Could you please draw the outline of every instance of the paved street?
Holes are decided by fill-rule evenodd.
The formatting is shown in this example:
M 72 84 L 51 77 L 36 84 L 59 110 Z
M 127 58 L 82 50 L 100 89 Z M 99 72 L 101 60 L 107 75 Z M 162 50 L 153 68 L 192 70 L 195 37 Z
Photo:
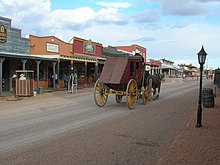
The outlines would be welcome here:
M 194 80 L 184 82 L 180 81 L 162 84 L 161 94 L 159 100 L 151 101 L 146 105 L 142 105 L 141 101 L 139 100 L 134 110 L 128 110 L 125 97 L 120 104 L 116 103 L 113 95 L 110 95 L 106 105 L 102 108 L 97 107 L 94 102 L 92 89 L 91 91 L 68 94 L 63 91 L 52 93 L 47 93 L 36 97 L 28 98 L 17 101 L 10 101 L 0 100 L 0 165 L 16 164 L 78 164 L 156 164 L 164 150 L 172 144 L 176 137 L 187 124 L 197 110 L 198 92 L 198 81 Z M 208 80 L 203 83 L 210 83 Z

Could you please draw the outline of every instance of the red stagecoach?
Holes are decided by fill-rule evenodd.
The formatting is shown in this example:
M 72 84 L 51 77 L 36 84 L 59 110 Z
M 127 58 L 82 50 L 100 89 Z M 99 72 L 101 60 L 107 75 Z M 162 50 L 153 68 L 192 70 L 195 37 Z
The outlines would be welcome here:
M 94 96 L 95 102 L 99 107 L 103 107 L 106 103 L 107 102 L 108 94 L 115 94 L 115 98 L 117 103 L 121 102 L 123 96 L 127 96 L 127 104 L 129 109 L 133 109 L 136 105 L 137 99 L 141 98 L 143 102 L 143 104 L 147 104 L 148 100 L 148 96 L 150 95 L 151 89 L 150 85 L 153 83 L 151 81 L 146 89 L 144 86 L 145 66 L 143 62 L 143 57 L 141 56 L 133 56 L 131 57 L 123 57 L 111 58 L 107 58 L 101 74 L 99 79 L 96 82 L 94 88 Z

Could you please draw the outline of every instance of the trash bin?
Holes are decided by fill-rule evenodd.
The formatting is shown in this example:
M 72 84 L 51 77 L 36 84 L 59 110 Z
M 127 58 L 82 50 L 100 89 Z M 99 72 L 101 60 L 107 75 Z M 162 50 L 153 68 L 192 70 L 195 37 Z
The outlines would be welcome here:
M 44 88 L 43 87 L 39 87 L 38 92 L 40 94 L 42 94 L 44 92 Z

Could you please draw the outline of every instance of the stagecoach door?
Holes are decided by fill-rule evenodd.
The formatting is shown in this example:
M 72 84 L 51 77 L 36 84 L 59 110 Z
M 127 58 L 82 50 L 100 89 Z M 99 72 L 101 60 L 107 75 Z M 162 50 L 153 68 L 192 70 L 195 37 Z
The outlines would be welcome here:
M 139 62 L 131 61 L 130 62 L 130 78 L 137 80 L 139 80 L 141 75 L 138 73 L 140 70 L 140 63 Z

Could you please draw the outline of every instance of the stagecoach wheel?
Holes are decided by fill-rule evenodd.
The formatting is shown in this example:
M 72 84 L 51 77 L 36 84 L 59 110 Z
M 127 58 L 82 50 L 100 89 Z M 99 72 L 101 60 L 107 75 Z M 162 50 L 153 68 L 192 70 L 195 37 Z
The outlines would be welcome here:
M 107 90 L 107 86 L 103 83 L 98 80 L 100 79 L 98 79 L 95 84 L 94 89 L 94 96 L 95 104 L 96 102 L 97 106 L 102 107 L 106 104 L 108 96 L 109 95 L 104 92 Z
M 127 87 L 126 93 L 127 97 L 127 101 L 128 107 L 129 109 L 133 109 L 136 105 L 138 94 L 137 82 L 133 79 L 131 79 L 128 84 Z
M 121 95 L 116 94 L 115 97 L 115 99 L 117 103 L 121 103 L 122 99 L 123 96 Z
M 149 93 L 148 95 L 148 90 L 146 89 L 144 89 L 142 95 L 142 101 L 144 105 L 146 105 L 148 101 Z

